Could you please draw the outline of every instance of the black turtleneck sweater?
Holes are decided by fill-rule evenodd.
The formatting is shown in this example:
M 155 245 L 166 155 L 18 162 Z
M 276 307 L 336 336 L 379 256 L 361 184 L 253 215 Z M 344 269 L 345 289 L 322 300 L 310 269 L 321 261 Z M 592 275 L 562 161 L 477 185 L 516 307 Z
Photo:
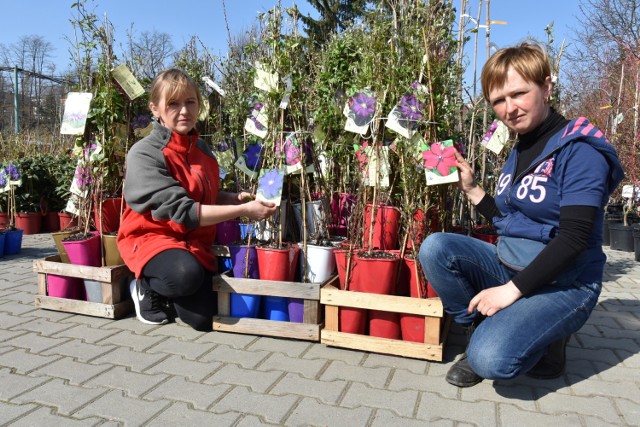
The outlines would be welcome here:
M 561 207 L 560 212 L 559 226 L 555 236 L 547 246 L 529 266 L 514 276 L 512 280 L 516 286 L 525 296 L 541 286 L 550 283 L 578 255 L 586 249 L 588 241 L 598 209 L 592 206 L 583 206 L 578 205 Z M 531 163 L 540 155 L 550 138 L 566 126 L 570 122 L 552 108 L 549 115 L 538 128 L 527 134 L 519 136 L 515 148 L 517 157 L 514 183 L 531 167 L 536 165 Z M 481 214 L 489 220 L 501 216 L 493 197 L 486 194 L 476 207 Z

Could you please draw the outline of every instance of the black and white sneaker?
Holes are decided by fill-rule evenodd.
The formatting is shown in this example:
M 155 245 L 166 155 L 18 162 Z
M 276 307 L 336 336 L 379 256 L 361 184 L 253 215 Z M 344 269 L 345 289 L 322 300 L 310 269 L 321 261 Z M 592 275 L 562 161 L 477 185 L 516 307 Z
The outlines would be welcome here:
M 146 324 L 157 325 L 162 325 L 169 322 L 167 315 L 162 309 L 162 298 L 159 294 L 152 290 L 143 288 L 139 280 L 133 279 L 130 284 L 130 291 L 135 307 L 137 319 Z

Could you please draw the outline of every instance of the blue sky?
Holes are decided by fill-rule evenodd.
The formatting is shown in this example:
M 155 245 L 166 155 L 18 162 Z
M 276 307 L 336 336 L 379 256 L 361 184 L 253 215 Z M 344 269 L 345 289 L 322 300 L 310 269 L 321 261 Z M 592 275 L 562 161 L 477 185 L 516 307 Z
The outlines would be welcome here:
M 171 35 L 174 47 L 180 48 L 194 35 L 198 36 L 213 54 L 225 54 L 227 41 L 227 33 L 222 10 L 222 0 L 158 1 L 154 2 L 135 0 L 97 0 L 93 4 L 97 6 L 95 12 L 100 17 L 106 12 L 109 19 L 115 26 L 115 38 L 118 43 L 125 43 L 127 30 L 133 25 L 134 32 L 157 30 Z M 557 40 L 571 39 L 571 28 L 577 27 L 580 0 L 491 0 L 491 20 L 506 21 L 507 25 L 491 25 L 491 39 L 499 48 L 516 43 L 530 36 L 546 41 L 544 28 L 553 21 Z M 72 28 L 69 21 L 72 16 L 71 0 L 1 0 L 3 23 L 0 29 L 0 43 L 7 45 L 14 43 L 23 35 L 40 35 L 55 46 L 54 60 L 60 73 L 67 68 L 69 44 L 64 37 L 72 37 Z M 277 0 L 225 0 L 231 34 L 243 34 L 256 20 L 256 15 L 277 4 Z M 478 68 L 484 63 L 484 43 L 485 29 L 480 29 Z M 315 10 L 304 0 L 297 0 L 298 8 L 305 14 L 315 15 Z M 477 0 L 470 0 L 472 17 L 477 15 Z M 295 0 L 281 0 L 284 7 L 290 6 Z M 454 6 L 460 7 L 460 0 L 453 0 Z M 472 76 L 472 70 L 468 69 L 466 76 Z M 486 20 L 484 10 L 481 22 Z

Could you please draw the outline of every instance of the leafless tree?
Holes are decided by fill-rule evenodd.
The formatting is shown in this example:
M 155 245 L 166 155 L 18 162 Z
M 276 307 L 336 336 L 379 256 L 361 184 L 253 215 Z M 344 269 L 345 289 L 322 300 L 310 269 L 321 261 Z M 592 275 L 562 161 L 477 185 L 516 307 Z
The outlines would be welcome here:
M 145 30 L 136 37 L 132 28 L 128 33 L 128 51 L 126 55 L 127 62 L 133 73 L 139 80 L 152 79 L 161 71 L 166 67 L 174 51 L 173 43 L 169 34 L 155 30 L 151 32 Z

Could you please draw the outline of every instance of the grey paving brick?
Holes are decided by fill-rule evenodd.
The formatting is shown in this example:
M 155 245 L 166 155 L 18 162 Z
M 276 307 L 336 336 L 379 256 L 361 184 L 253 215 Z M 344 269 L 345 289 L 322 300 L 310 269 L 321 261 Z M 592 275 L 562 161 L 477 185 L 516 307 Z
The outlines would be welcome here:
M 386 389 L 399 391 L 410 390 L 433 392 L 437 393 L 444 397 L 453 398 L 457 397 L 457 388 L 451 385 L 445 381 L 444 372 L 437 375 L 433 374 L 425 375 L 418 375 L 408 371 L 402 370 L 395 370 L 389 383 Z
M 232 348 L 241 349 L 245 348 L 261 338 L 253 335 L 220 332 L 216 331 L 216 332 L 204 334 L 197 339 L 196 342 L 203 343 L 218 344 L 225 345 Z
M 364 407 L 356 408 L 348 408 L 323 405 L 314 399 L 304 398 L 301 401 L 287 418 L 283 425 L 290 426 L 363 426 L 368 425 L 369 421 L 372 417 L 373 409 Z
M 0 302 L 0 311 L 13 315 L 17 316 L 30 317 L 34 312 L 39 310 L 32 304 L 21 304 L 10 302 Z
M 251 414 L 262 417 L 269 422 L 278 423 L 282 421 L 285 415 L 289 413 L 298 400 L 298 396 L 291 395 L 277 396 L 251 392 L 248 388 L 242 387 L 235 387 L 211 408 L 214 412 L 221 413 L 229 411 Z
M 97 375 L 111 368 L 111 365 L 103 365 L 99 366 L 75 361 L 69 357 L 63 357 L 50 364 L 44 366 L 36 370 L 31 373 L 32 376 L 47 376 L 57 378 L 61 378 L 69 380 L 73 384 L 80 384 Z
M 624 424 L 631 426 L 636 426 L 640 424 L 640 403 L 638 403 L 637 395 L 633 400 L 625 399 L 618 399 L 615 401 L 615 405 L 621 415 Z
M 199 343 L 184 341 L 175 337 L 170 337 L 145 350 L 150 353 L 163 353 L 179 355 L 189 360 L 197 360 L 204 355 L 210 352 L 212 345 L 205 343 Z
M 309 349 L 313 345 L 309 342 L 305 341 L 299 341 L 291 339 L 283 339 L 264 337 L 260 337 L 260 338 L 250 343 L 246 348 L 253 351 L 258 350 L 264 350 L 270 352 L 282 353 L 289 357 L 293 358 L 298 357 Z
M 414 390 L 400 391 L 394 391 L 372 388 L 360 383 L 352 383 L 342 401 L 340 402 L 340 406 L 354 408 L 364 406 L 374 408 L 382 408 L 387 409 L 402 417 L 413 417 L 419 394 L 419 392 Z
M 333 361 L 320 377 L 321 380 L 326 381 L 330 381 L 338 379 L 344 379 L 363 383 L 371 385 L 372 387 L 383 388 L 387 381 L 391 372 L 391 368 L 369 368 L 349 365 L 339 360 L 337 361 Z
M 266 371 L 275 370 L 283 372 L 294 372 L 309 378 L 315 378 L 328 364 L 327 360 L 317 359 L 313 359 L 311 360 L 288 357 L 281 353 L 271 353 L 256 369 L 260 371 Z
M 145 372 L 148 373 L 165 373 L 177 376 L 182 376 L 191 381 L 200 381 L 207 377 L 224 365 L 216 362 L 206 362 L 192 361 L 176 355 L 170 355 L 160 362 L 148 368 Z M 143 354 L 143 356 L 150 356 L 152 355 Z
M 362 366 L 367 367 L 387 367 L 409 371 L 418 375 L 425 374 L 429 364 L 428 361 L 402 357 L 394 356 L 372 353 L 368 353 Z
M 364 353 L 360 351 L 330 347 L 321 345 L 319 346 L 314 346 L 305 353 L 303 357 L 305 359 L 326 359 L 340 361 L 352 365 L 357 366 L 361 364 L 365 357 Z
M 252 415 L 243 414 L 238 422 L 233 427 L 244 427 L 267 426 L 282 426 L 278 423 L 269 423 L 263 420 L 259 417 Z
M 188 381 L 181 377 L 172 377 L 145 395 L 145 399 L 152 400 L 178 401 L 187 403 L 200 410 L 207 410 L 218 400 L 232 389 L 232 386 L 221 384 L 209 385 L 196 382 Z
M 0 424 L 4 426 L 5 425 L 15 425 L 16 420 L 18 420 L 22 417 L 27 416 L 31 412 L 37 410 L 38 406 L 33 404 L 21 405 L 12 404 L 4 402 L 0 402 Z
M 27 318 L 20 316 L 13 315 L 5 312 L 0 311 L 0 323 L 3 329 L 10 329 L 22 324 L 30 322 L 30 318 Z
M 0 382 L 2 385 L 0 388 L 0 401 L 10 401 L 12 398 L 39 386 L 47 381 L 47 378 L 40 378 L 28 376 L 22 374 L 12 373 L 10 369 L 2 367 L 0 367 Z
M 50 321 L 46 319 L 40 318 L 27 318 L 28 320 L 14 326 L 13 329 L 17 330 L 21 330 L 28 331 L 40 334 L 46 336 L 51 336 L 55 334 L 70 328 L 70 325 Z
M 84 383 L 83 386 L 90 387 L 99 387 L 117 389 L 123 390 L 130 397 L 139 397 L 143 395 L 148 391 L 154 388 L 166 379 L 168 375 L 159 374 L 151 375 L 132 372 L 121 366 L 115 366 Z
M 143 351 L 156 345 L 167 339 L 162 336 L 150 336 L 137 334 L 125 329 L 124 331 L 119 331 L 103 339 L 99 344 L 112 344 L 117 346 L 130 348 L 137 351 Z M 109 331 L 113 331 L 113 329 L 108 329 Z
M 151 420 L 158 415 L 164 410 L 169 407 L 171 403 L 167 401 L 149 401 L 141 399 L 126 397 L 122 391 L 118 390 L 113 390 L 108 392 L 99 398 L 89 403 L 74 414 L 76 418 L 91 417 L 98 417 L 113 420 L 132 425 L 140 425 Z
M 387 427 L 391 426 L 414 427 L 424 427 L 425 423 L 424 421 L 411 418 L 400 417 L 392 412 L 384 409 L 378 409 L 375 414 L 370 427 Z M 456 424 L 450 420 L 439 420 L 437 421 L 430 421 L 428 424 L 429 427 L 452 427 Z
M 112 330 L 108 330 L 100 329 L 96 327 L 84 324 L 72 324 L 67 326 L 67 329 L 61 331 L 55 334 L 56 337 L 63 337 L 79 339 L 85 342 L 95 344 L 116 333 Z M 104 345 L 104 342 L 99 343 Z
M 270 354 L 265 351 L 246 351 L 239 349 L 229 347 L 225 345 L 218 345 L 203 357 L 202 357 L 201 361 L 206 362 L 210 361 L 215 362 L 230 363 L 237 364 L 245 368 L 251 368 L 255 367 L 263 361 Z
M 251 369 L 244 369 L 236 365 L 228 364 L 223 366 L 203 382 L 210 384 L 224 384 L 244 386 L 248 387 L 251 391 L 261 393 L 269 389 L 284 373 L 280 371 L 258 371 Z
M 475 402 L 485 402 L 506 403 L 513 404 L 523 410 L 536 411 L 536 406 L 535 402 L 537 397 L 527 377 L 521 377 L 511 380 L 492 381 L 486 380 L 476 386 L 459 390 L 460 401 Z
M 53 426 L 94 426 L 102 423 L 107 420 L 96 419 L 96 418 L 76 419 L 72 417 L 60 415 L 56 414 L 54 409 L 46 407 L 42 407 L 29 413 L 10 423 L 12 427 Z
M 538 402 L 541 412 L 548 414 L 559 416 L 564 416 L 568 414 L 591 416 L 602 419 L 604 422 L 619 423 L 625 421 L 620 417 L 608 398 L 596 396 L 584 397 L 560 394 L 550 394 L 540 397 Z
M 183 402 L 174 403 L 151 421 L 147 426 L 157 426 L 161 427 L 172 426 L 229 426 L 233 425 L 243 416 L 239 413 L 230 412 L 223 414 L 218 414 L 199 410 L 191 408 Z
M 284 377 L 280 379 L 274 387 L 270 390 L 270 394 L 278 395 L 293 394 L 317 399 L 324 403 L 331 405 L 336 405 L 338 401 L 345 391 L 349 383 L 343 380 L 325 381 L 318 381 L 303 377 L 295 373 L 287 373 Z
M 587 380 L 576 379 L 572 381 L 571 388 L 576 395 L 585 397 L 594 396 L 610 397 L 616 399 L 627 399 L 631 401 L 635 400 L 640 394 L 640 387 L 637 382 L 630 378 L 625 381 L 603 381 L 598 378 L 590 378 Z
M 578 427 L 582 425 L 580 418 L 577 414 L 563 414 L 553 415 L 537 413 L 534 411 L 526 411 L 512 405 L 504 404 L 500 404 L 498 410 L 501 424 L 507 426 L 532 427 L 536 427 L 548 425 L 574 426 Z
M 79 339 L 70 339 L 59 345 L 42 352 L 45 355 L 60 355 L 73 357 L 81 361 L 89 361 L 109 353 L 117 348 L 112 345 L 99 345 L 84 342 Z
M 119 347 L 114 350 L 99 357 L 92 360 L 91 363 L 95 365 L 101 365 L 108 364 L 124 366 L 135 372 L 142 372 L 159 363 L 168 356 L 161 354 L 151 354 L 134 351 L 127 347 Z
M 60 359 L 60 356 L 46 356 L 30 353 L 24 349 L 18 348 L 13 348 L 11 351 L 5 352 L 0 355 L 0 366 L 6 366 L 14 369 L 19 373 L 28 373 L 35 369 L 39 368 L 56 360 Z
M 61 345 L 68 341 L 68 338 L 52 338 L 43 336 L 35 333 L 30 332 L 28 333 L 22 334 L 16 337 L 6 341 L 6 344 L 26 349 L 33 353 L 39 353 L 47 349 L 53 348 Z
M 497 425 L 497 408 L 495 403 L 491 402 L 466 402 L 455 399 L 450 399 L 444 398 L 435 393 L 430 393 L 424 392 L 421 396 L 417 413 L 416 418 L 424 420 L 430 423 L 435 421 L 444 420 L 451 420 L 463 423 L 467 422 L 474 425 L 487 426 L 492 426 Z
M 207 334 L 205 332 L 197 331 L 185 324 L 181 323 L 169 323 L 171 324 L 164 325 L 160 328 L 156 328 L 148 332 L 148 336 L 167 337 L 179 337 L 180 341 L 190 342 L 195 341 L 202 336 Z
M 0 329 L 0 346 L 4 346 L 13 348 L 14 347 L 6 344 L 6 343 L 15 338 L 19 336 L 27 334 L 23 331 L 11 331 L 3 329 Z
M 23 404 L 28 403 L 37 403 L 55 408 L 57 412 L 66 415 L 70 415 L 76 411 L 85 404 L 106 392 L 106 388 L 88 387 L 90 388 L 71 385 L 60 379 L 53 379 L 19 396 L 12 399 L 12 402 Z

